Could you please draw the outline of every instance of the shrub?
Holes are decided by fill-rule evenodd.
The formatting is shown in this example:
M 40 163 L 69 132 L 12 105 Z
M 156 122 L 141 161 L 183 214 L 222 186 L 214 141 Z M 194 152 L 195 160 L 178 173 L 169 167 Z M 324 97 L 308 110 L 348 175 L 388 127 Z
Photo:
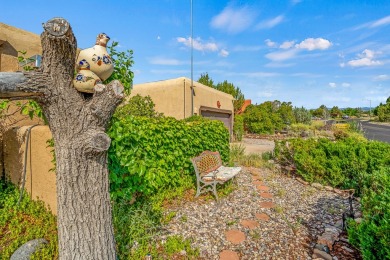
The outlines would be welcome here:
M 244 133 L 244 119 L 243 115 L 235 115 L 234 120 L 233 132 L 234 138 L 237 141 L 241 141 Z
M 360 188 L 361 174 L 365 173 L 369 174 L 383 166 L 390 166 L 390 145 L 382 142 L 362 140 L 361 138 L 348 137 L 334 142 L 324 138 L 303 140 L 301 139 L 291 139 L 287 141 L 282 141 L 276 142 L 275 154 L 280 163 L 285 164 L 295 164 L 298 174 L 302 176 L 306 181 L 313 182 L 318 182 L 324 184 L 347 189 L 351 188 L 356 189 L 359 194 Z
M 390 259 L 390 175 L 390 167 L 384 167 L 370 174 L 365 174 L 363 178 L 362 198 L 361 203 L 362 207 L 363 219 L 361 223 L 359 224 L 353 221 L 349 223 L 348 233 L 350 242 L 361 250 L 364 259 Z
M 115 112 L 115 116 L 121 118 L 119 117 L 124 117 L 130 115 L 136 116 L 155 117 L 162 116 L 162 114 L 155 111 L 155 105 L 150 96 L 148 96 L 144 97 L 138 94 L 130 98 L 126 104 L 117 108 Z
M 32 201 L 26 193 L 22 199 L 19 206 L 17 205 L 19 198 L 19 190 L 10 183 L 5 183 L 0 180 L 0 228 L 1 232 L 0 239 L 0 259 L 9 259 L 16 249 L 32 239 L 43 238 L 49 242 L 42 249 L 37 251 L 32 257 L 32 259 L 53 259 L 58 258 L 58 245 L 57 232 L 56 217 L 49 212 L 45 207 L 43 202 L 39 201 Z
M 172 190 L 182 187 L 192 187 L 196 179 L 190 158 L 195 156 L 206 150 L 219 151 L 223 160 L 228 162 L 229 156 L 229 135 L 228 131 L 222 122 L 214 120 L 204 120 L 189 122 L 181 121 L 168 117 L 151 118 L 127 116 L 122 118 L 114 117 L 108 133 L 112 140 L 111 146 L 108 153 L 109 160 L 110 182 L 111 195 L 114 200 L 130 200 L 134 194 L 139 193 L 146 195 L 152 195 L 164 190 Z
M 245 146 L 241 144 L 232 144 L 231 148 L 230 149 L 230 164 L 234 165 L 236 162 L 236 164 L 240 163 L 240 162 L 245 155 Z

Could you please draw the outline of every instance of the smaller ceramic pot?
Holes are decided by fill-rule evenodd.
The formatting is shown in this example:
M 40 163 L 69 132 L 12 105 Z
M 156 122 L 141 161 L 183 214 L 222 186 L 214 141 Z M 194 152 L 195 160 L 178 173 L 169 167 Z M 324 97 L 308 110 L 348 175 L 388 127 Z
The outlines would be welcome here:
M 74 86 L 78 91 L 88 93 L 94 93 L 94 86 L 99 83 L 101 83 L 101 79 L 94 73 L 90 70 L 90 66 L 88 62 L 84 60 L 81 60 L 78 65 L 78 71 L 74 78 L 73 83 Z

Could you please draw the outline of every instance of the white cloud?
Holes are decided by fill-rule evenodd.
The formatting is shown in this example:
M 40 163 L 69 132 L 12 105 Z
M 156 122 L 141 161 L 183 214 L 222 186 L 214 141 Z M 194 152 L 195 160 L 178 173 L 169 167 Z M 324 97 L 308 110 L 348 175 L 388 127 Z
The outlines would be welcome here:
M 337 84 L 333 82 L 330 82 L 329 85 L 331 88 L 336 88 Z
M 380 19 L 373 22 L 372 23 L 370 26 L 372 28 L 378 27 L 384 25 L 390 24 L 390 16 L 386 16 L 386 17 Z
M 379 75 L 373 78 L 375 79 L 372 80 L 377 81 L 385 81 L 390 80 L 390 76 L 389 75 L 381 74 L 383 75 Z
M 161 57 L 152 57 L 154 58 L 150 58 L 149 61 L 151 64 L 160 65 L 169 65 L 173 66 L 175 65 L 179 65 L 183 64 L 182 62 L 176 59 L 173 59 Z
M 295 41 L 286 41 L 282 43 L 279 47 L 282 49 L 288 49 L 294 46 Z
M 229 54 L 229 52 L 224 49 L 223 49 L 219 52 L 219 56 L 223 57 L 227 57 Z
M 284 21 L 284 17 L 283 15 L 279 15 L 269 20 L 263 21 L 258 24 L 257 23 L 256 29 L 268 29 L 272 28 L 281 23 Z
M 374 28 L 387 25 L 390 24 L 390 15 L 388 16 L 387 16 L 377 20 L 362 24 L 351 29 L 353 30 L 357 30 L 367 28 Z
M 308 38 L 306 39 L 300 43 L 295 45 L 296 48 L 301 49 L 305 49 L 310 51 L 318 49 L 323 50 L 328 49 L 332 44 L 331 42 L 325 39 L 321 38 Z
M 160 40 L 162 38 L 159 36 L 157 36 L 157 40 Z
M 214 28 L 219 29 L 226 31 L 230 33 L 238 33 L 243 31 L 249 27 L 253 22 L 255 18 L 255 13 L 246 6 L 241 8 L 236 9 L 235 8 L 227 6 L 221 13 L 216 16 L 212 18 L 210 25 Z
M 294 57 L 295 57 L 298 52 L 298 50 L 296 49 L 292 49 L 285 51 L 281 51 L 273 52 L 266 54 L 265 57 L 273 61 L 281 61 L 290 59 Z
M 193 40 L 193 47 L 195 50 L 202 51 L 209 51 L 213 52 L 218 51 L 219 48 L 218 47 L 216 43 L 210 42 L 203 43 L 201 39 L 199 38 L 197 38 Z M 182 43 L 186 46 L 189 47 L 191 47 L 191 37 L 185 38 L 181 37 L 177 37 L 177 42 Z
M 271 39 L 266 39 L 265 42 L 268 47 L 277 47 L 277 43 L 270 40 Z
M 344 82 L 343 84 L 342 82 L 342 87 L 347 88 L 351 86 L 351 84 L 346 82 Z
M 382 65 L 384 63 L 378 60 L 374 60 L 374 58 L 377 53 L 371 50 L 367 49 L 366 49 L 362 52 L 363 53 L 358 55 L 359 58 L 357 59 L 351 60 L 347 62 L 347 66 L 348 65 L 352 67 L 373 66 Z M 343 63 L 339 66 L 343 67 L 346 65 Z

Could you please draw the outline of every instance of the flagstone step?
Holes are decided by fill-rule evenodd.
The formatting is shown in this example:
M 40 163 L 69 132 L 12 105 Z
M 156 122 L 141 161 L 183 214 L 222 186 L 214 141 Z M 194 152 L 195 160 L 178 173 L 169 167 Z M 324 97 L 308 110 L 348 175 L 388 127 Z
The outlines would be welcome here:
M 241 231 L 237 230 L 228 230 L 230 231 L 225 231 L 225 236 L 228 241 L 234 244 L 239 244 L 246 240 L 245 234 Z

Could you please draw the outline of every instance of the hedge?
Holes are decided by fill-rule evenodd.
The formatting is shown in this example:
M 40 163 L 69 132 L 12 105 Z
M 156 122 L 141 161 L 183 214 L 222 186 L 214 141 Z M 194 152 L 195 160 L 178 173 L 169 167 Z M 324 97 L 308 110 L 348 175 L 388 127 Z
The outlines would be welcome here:
M 129 200 L 136 193 L 147 195 L 154 195 L 160 190 L 174 189 L 180 187 L 194 185 L 195 175 L 190 158 L 195 156 L 206 150 L 219 151 L 224 162 L 229 160 L 229 132 L 222 122 L 202 119 L 193 119 L 189 122 L 168 117 L 151 118 L 143 117 L 126 116 L 121 118 L 113 117 L 108 133 L 112 140 L 111 146 L 108 153 L 110 177 L 110 193 L 113 200 Z

